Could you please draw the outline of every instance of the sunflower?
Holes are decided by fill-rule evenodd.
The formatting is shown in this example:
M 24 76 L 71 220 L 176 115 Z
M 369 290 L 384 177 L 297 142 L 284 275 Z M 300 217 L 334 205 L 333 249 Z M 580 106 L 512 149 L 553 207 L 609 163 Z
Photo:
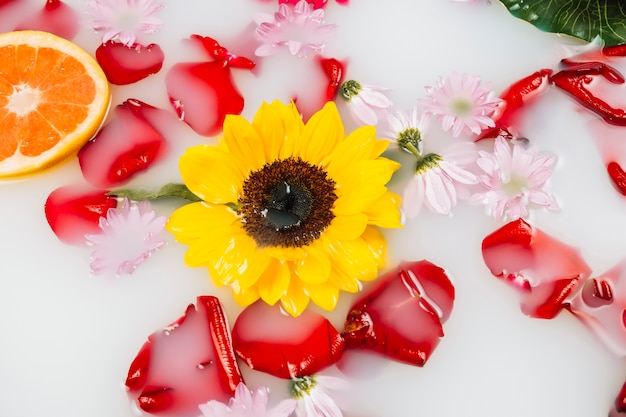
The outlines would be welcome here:
M 340 291 L 358 292 L 362 282 L 375 279 L 383 266 L 386 248 L 385 238 L 376 227 L 390 228 L 401 227 L 400 198 L 387 190 L 386 184 L 400 164 L 380 156 L 388 146 L 388 142 L 376 139 L 374 126 L 363 126 L 345 137 L 343 125 L 335 104 L 330 101 L 305 124 L 293 103 L 286 105 L 277 101 L 262 104 L 251 124 L 242 116 L 228 115 L 224 123 L 223 136 L 218 146 L 202 145 L 188 148 L 179 160 L 181 176 L 187 187 L 203 201 L 182 206 L 171 215 L 167 227 L 181 243 L 189 246 L 185 256 L 186 264 L 193 267 L 206 266 L 215 286 L 230 285 L 237 303 L 247 306 L 260 298 L 271 306 L 280 301 L 284 309 L 295 317 L 303 312 L 310 301 L 329 311 L 335 308 Z

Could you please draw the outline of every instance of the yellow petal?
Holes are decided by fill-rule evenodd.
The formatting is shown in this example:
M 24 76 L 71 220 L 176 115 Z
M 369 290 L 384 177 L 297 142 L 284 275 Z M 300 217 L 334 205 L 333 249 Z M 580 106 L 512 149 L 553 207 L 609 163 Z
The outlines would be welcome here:
M 213 279 L 224 284 L 236 285 L 239 288 L 246 289 L 257 283 L 260 277 L 265 271 L 269 263 L 270 259 L 263 251 L 259 251 L 255 241 L 251 238 L 243 231 L 233 231 L 231 236 L 221 238 L 222 245 L 218 247 L 221 252 L 209 266 L 209 273 Z
M 353 277 L 347 275 L 335 268 L 331 273 L 328 284 L 332 285 L 336 287 L 340 290 L 352 293 L 357 293 L 362 289 L 360 281 Z
M 264 102 L 257 112 L 252 122 L 252 125 L 262 139 L 264 144 L 263 148 L 265 159 L 267 162 L 277 159 L 285 159 L 294 155 L 294 151 L 299 148 L 301 141 L 301 134 L 304 124 L 294 102 L 289 105 L 285 105 L 279 101 L 275 101 L 270 104 Z
M 300 156 L 313 165 L 318 165 L 325 157 L 331 153 L 344 138 L 344 128 L 338 111 L 334 102 L 328 101 L 321 110 L 313 114 L 305 126 L 302 135 L 302 140 Z
M 281 298 L 281 305 L 285 311 L 294 317 L 298 317 L 308 306 L 310 298 L 299 279 L 292 279 L 286 293 Z
M 368 227 L 363 234 L 361 238 L 364 240 L 376 262 L 379 270 L 384 268 L 386 260 L 386 243 L 385 238 L 381 232 L 375 228 L 371 227 Z
M 179 160 L 179 167 L 181 176 L 184 182 L 191 191 L 203 200 L 217 204 L 237 202 L 240 194 L 245 176 L 229 154 L 219 147 L 207 145 L 202 145 L 188 148 Z
M 224 122 L 223 129 L 223 135 L 224 141 L 234 160 L 239 161 L 241 166 L 245 166 L 248 172 L 260 169 L 266 162 L 265 155 L 262 149 L 266 145 L 258 133 L 246 119 L 237 115 L 227 115 Z
M 391 192 L 387 193 L 367 210 L 366 209 L 365 214 L 369 220 L 369 224 L 385 228 L 396 228 L 403 227 L 402 222 L 402 217 L 399 209 L 401 202 L 401 198 L 397 195 Z
M 346 275 L 362 281 L 368 281 L 376 278 L 378 271 L 378 261 L 366 240 L 361 238 L 349 241 L 341 241 L 335 242 L 329 245 L 329 251 L 332 257 L 333 266 Z
M 381 153 L 376 154 L 374 151 L 380 151 L 379 147 L 375 146 L 375 142 L 380 142 L 380 145 L 388 146 L 388 141 L 376 141 L 376 131 L 375 126 L 363 126 L 353 131 L 332 150 L 324 159 L 323 164 L 331 175 L 336 171 L 340 171 L 351 164 L 358 161 L 363 160 L 376 159 Z
M 327 229 L 324 233 L 324 238 L 330 240 L 350 240 L 355 239 L 361 236 L 368 224 L 369 219 L 368 216 L 362 213 L 355 213 L 357 214 L 341 215 L 336 215 Z
M 219 205 L 213 205 L 201 202 L 184 205 L 173 212 L 170 216 L 166 225 L 167 230 L 174 234 L 177 240 L 182 243 L 188 243 L 194 240 L 204 237 L 210 237 L 216 229 L 218 232 L 223 228 L 240 227 L 240 221 L 236 214 L 227 206 Z
M 255 241 L 251 238 L 242 230 L 238 231 L 233 230 L 234 234 L 216 240 L 215 250 L 218 254 L 208 266 L 212 279 L 227 285 L 241 278 L 242 274 L 246 274 L 251 273 L 250 266 L 255 258 L 255 253 L 257 249 Z M 251 272 L 256 272 L 253 268 Z M 254 276 L 249 279 L 255 279 Z
M 291 274 L 289 268 L 285 262 L 273 260 L 267 267 L 259 279 L 258 286 L 260 296 L 268 305 L 274 305 L 286 292 L 289 286 Z
M 233 287 L 233 296 L 238 305 L 245 306 L 250 305 L 256 301 L 260 298 L 259 293 L 256 287 L 252 287 L 247 289 L 239 289 L 235 290 Z
M 306 285 L 305 287 L 310 296 L 311 300 L 317 305 L 322 308 L 328 311 L 334 310 L 337 304 L 339 296 L 339 290 L 335 286 L 328 284 L 320 284 L 316 285 Z
M 331 264 L 328 255 L 322 250 L 314 246 L 309 246 L 304 249 L 304 256 L 299 261 L 295 263 L 295 270 L 297 277 L 306 283 L 313 284 L 325 283 L 328 280 L 331 269 Z

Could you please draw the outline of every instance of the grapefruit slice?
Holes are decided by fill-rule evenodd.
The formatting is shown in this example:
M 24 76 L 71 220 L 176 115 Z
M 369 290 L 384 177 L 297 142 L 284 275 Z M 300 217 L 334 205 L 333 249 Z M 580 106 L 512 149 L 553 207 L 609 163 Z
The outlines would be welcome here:
M 73 154 L 97 132 L 107 112 L 110 101 L 110 90 L 106 77 L 94 58 L 72 42 L 47 32 L 25 30 L 0 34 L 0 178 L 16 177 L 48 168 Z

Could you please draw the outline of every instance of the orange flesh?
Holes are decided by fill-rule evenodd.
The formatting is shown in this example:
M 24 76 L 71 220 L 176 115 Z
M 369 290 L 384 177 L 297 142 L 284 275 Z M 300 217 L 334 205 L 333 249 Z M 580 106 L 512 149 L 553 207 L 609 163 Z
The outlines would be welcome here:
M 13 156 L 17 151 L 26 156 L 36 156 L 53 147 L 67 134 L 72 132 L 88 117 L 89 107 L 96 95 L 96 86 L 83 65 L 75 58 L 55 49 L 44 47 L 37 48 L 24 44 L 0 47 L 0 161 Z

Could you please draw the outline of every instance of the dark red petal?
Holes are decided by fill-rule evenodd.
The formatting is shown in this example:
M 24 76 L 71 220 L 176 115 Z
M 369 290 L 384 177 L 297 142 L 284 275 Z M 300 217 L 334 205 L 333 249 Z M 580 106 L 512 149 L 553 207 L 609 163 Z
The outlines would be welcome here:
M 195 306 L 191 303 L 182 316 L 167 327 L 150 335 L 131 364 L 126 382 L 130 394 L 142 410 L 152 413 L 166 413 L 170 415 L 185 415 L 194 416 L 198 414 L 198 404 L 213 400 L 225 402 L 233 396 L 236 386 L 243 381 L 234 353 L 225 315 L 218 299 L 212 296 L 199 296 Z
M 137 100 L 130 99 L 115 108 L 116 116 L 113 120 L 103 127 L 98 134 L 79 151 L 78 156 L 81 169 L 86 180 L 95 186 L 105 188 L 110 188 L 118 186 L 126 182 L 136 174 L 145 170 L 151 165 L 165 155 L 168 147 L 165 139 L 159 131 L 154 127 L 149 118 L 151 113 L 158 113 L 163 111 Z
M 108 42 L 99 46 L 96 50 L 96 58 L 106 75 L 108 80 L 113 84 L 120 85 L 124 85 L 133 83 L 143 79 L 160 71 L 162 67 L 164 59 L 164 53 L 158 44 L 151 44 L 147 46 L 136 44 L 130 47 L 118 42 Z
M 352 306 L 346 320 L 344 335 L 346 342 L 346 348 L 362 348 L 372 350 L 397 361 L 419 366 L 423 366 L 432 354 L 443 334 L 442 325 L 450 315 L 455 295 L 454 288 L 443 269 L 427 261 L 423 260 L 418 262 L 404 263 L 381 278 L 377 286 L 370 291 Z
M 326 318 L 307 309 L 297 318 L 284 314 L 278 306 L 271 306 L 259 301 L 246 308 L 238 317 L 233 328 L 233 344 L 237 355 L 253 369 L 286 379 L 314 374 L 337 362 L 343 353 L 344 341 L 339 333 Z
M 168 387 L 155 387 L 151 386 L 144 389 L 137 399 L 137 401 L 139 408 L 148 413 L 155 413 L 167 411 L 175 402 L 173 390 Z
M 522 114 L 522 110 L 527 104 L 546 91 L 551 83 L 549 78 L 552 73 L 552 69 L 541 69 L 511 84 L 500 96 L 502 101 L 492 116 L 496 126 L 483 131 L 478 139 L 490 138 L 494 138 L 500 135 L 510 139 L 516 136 L 520 136 L 519 121 Z
M 568 298 L 583 280 L 589 277 L 591 272 L 589 267 L 580 256 L 579 250 L 565 244 L 535 228 L 520 218 L 507 224 L 486 237 L 482 244 L 483 259 L 492 274 L 517 288 L 521 296 L 521 306 L 524 313 L 532 317 L 549 319 L 557 315 L 568 302 Z
M 621 194 L 626 196 L 626 173 L 618 163 L 614 161 L 612 161 L 607 164 L 607 171 L 613 183 L 616 188 Z
M 345 74 L 345 63 L 333 58 L 323 58 L 319 57 L 319 62 L 324 73 L 328 80 L 328 85 L 326 91 L 325 98 L 328 102 L 334 100 L 338 90 L 343 81 Z
M 108 210 L 117 207 L 117 200 L 113 197 L 107 195 L 108 191 L 96 189 L 85 185 L 62 186 L 56 189 L 48 196 L 44 208 L 46 218 L 48 223 L 55 234 L 61 241 L 71 244 L 83 245 L 86 243 L 85 234 L 100 233 L 99 222 L 100 217 L 105 216 Z
M 625 382 L 619 392 L 615 400 L 614 407 L 615 405 L 615 411 L 618 413 L 622 414 L 626 414 L 626 382 Z
M 144 344 L 132 362 L 129 369 L 125 383 L 126 386 L 131 390 L 135 390 L 139 389 L 145 385 L 147 381 L 151 356 L 151 341 L 147 340 Z

